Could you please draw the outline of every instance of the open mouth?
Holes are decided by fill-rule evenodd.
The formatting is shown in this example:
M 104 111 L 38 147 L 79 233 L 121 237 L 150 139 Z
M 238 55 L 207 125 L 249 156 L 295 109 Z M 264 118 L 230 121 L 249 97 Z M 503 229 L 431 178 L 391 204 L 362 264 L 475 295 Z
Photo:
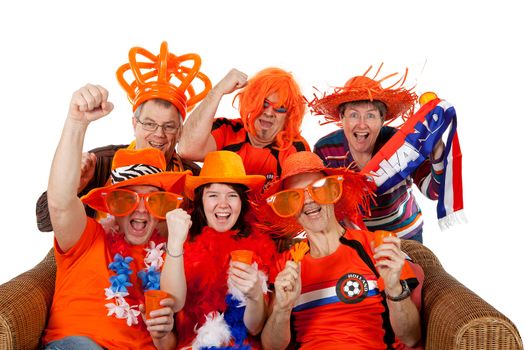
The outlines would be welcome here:
M 321 207 L 316 205 L 314 206 L 313 206 L 306 208 L 303 212 L 304 215 L 311 216 L 317 215 L 321 210 Z
M 137 219 L 132 219 L 130 222 L 131 227 L 135 230 L 138 231 L 140 231 L 145 229 L 147 225 L 147 220 Z
M 148 141 L 148 144 L 153 148 L 161 149 L 162 148 L 167 144 L 165 143 L 159 143 L 151 141 Z
M 354 136 L 358 142 L 362 142 L 366 140 L 369 136 L 369 133 L 367 132 L 354 132 Z
M 259 123 L 262 129 L 269 129 L 273 126 L 273 122 L 266 120 L 260 119 L 259 117 Z
M 215 213 L 215 218 L 219 221 L 226 221 L 230 218 L 231 214 L 232 213 Z

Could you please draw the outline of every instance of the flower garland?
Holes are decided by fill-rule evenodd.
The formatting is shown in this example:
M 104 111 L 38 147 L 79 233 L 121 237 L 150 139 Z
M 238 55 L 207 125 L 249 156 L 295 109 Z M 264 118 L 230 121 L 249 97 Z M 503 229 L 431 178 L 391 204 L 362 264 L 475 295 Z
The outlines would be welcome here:
M 129 296 L 128 287 L 134 286 L 130 281 L 130 276 L 134 271 L 130 268 L 130 264 L 134 259 L 130 256 L 129 249 L 129 243 L 126 242 L 122 233 L 117 233 L 114 227 L 106 229 L 107 235 L 107 241 L 110 253 L 113 257 L 113 261 L 109 263 L 108 269 L 116 273 L 109 278 L 110 287 L 105 289 L 106 300 L 114 300 L 114 302 L 104 304 L 108 310 L 107 316 L 114 316 L 119 319 L 125 319 L 128 326 L 138 324 L 138 317 L 141 313 L 138 309 L 139 305 L 129 305 L 125 298 Z M 141 281 L 143 291 L 160 289 L 160 276 L 161 268 L 164 262 L 165 241 L 158 244 L 154 243 L 164 240 L 156 230 L 152 236 L 147 248 L 145 248 L 146 254 L 144 258 L 144 262 L 145 268 L 137 272 L 137 276 Z M 102 226 L 108 228 L 107 224 Z

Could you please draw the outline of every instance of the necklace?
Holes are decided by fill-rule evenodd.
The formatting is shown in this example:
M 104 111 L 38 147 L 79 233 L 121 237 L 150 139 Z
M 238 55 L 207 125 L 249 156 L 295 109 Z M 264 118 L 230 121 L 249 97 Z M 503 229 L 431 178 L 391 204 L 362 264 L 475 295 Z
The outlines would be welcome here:
M 113 300 L 113 302 L 104 304 L 108 310 L 107 316 L 113 316 L 119 319 L 125 319 L 128 326 L 138 324 L 138 316 L 140 312 L 137 304 L 131 306 L 126 299 L 129 295 L 128 287 L 134 287 L 130 280 L 130 276 L 133 272 L 129 265 L 133 260 L 130 253 L 130 245 L 126 242 L 122 233 L 107 233 L 107 240 L 110 253 L 114 260 L 108 264 L 108 269 L 114 272 L 114 275 L 109 277 L 110 287 L 105 289 L 106 300 Z M 145 267 L 136 273 L 142 285 L 142 292 L 149 290 L 158 290 L 160 287 L 160 273 L 164 260 L 163 256 L 165 252 L 165 240 L 155 231 L 150 240 L 147 248 L 144 249 L 146 253 L 143 262 Z
M 370 154 L 361 154 L 357 157 L 351 149 L 349 149 L 350 156 L 352 157 L 353 161 L 354 164 L 355 162 L 355 167 L 359 170 L 364 168 L 368 163 L 371 159 L 372 155 Z M 349 168 L 351 169 L 353 168 L 352 163 Z

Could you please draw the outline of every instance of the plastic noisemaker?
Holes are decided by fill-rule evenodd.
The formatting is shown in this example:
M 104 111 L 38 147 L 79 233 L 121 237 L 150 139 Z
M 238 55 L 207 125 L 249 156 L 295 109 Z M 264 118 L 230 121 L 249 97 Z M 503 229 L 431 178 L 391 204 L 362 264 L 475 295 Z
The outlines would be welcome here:
M 303 241 L 296 243 L 295 244 L 290 251 L 290 252 L 292 259 L 295 263 L 299 263 L 303 258 L 305 254 L 309 251 L 309 246 L 306 240 L 303 240 Z

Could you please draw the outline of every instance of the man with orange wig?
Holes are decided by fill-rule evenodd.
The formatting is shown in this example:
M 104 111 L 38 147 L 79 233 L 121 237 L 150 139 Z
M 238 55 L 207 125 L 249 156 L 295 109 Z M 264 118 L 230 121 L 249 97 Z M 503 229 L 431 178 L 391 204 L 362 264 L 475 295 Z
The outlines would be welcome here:
M 178 147 L 179 154 L 186 159 L 202 161 L 207 153 L 218 150 L 228 150 L 238 153 L 242 158 L 247 174 L 257 174 L 266 176 L 267 182 L 280 175 L 282 162 L 290 155 L 299 151 L 309 150 L 309 146 L 300 133 L 300 128 L 305 111 L 305 106 L 300 88 L 290 73 L 278 68 L 266 68 L 248 80 L 247 75 L 233 68 L 211 91 L 203 101 L 187 119 Z M 231 93 L 239 89 L 243 89 L 238 93 L 240 119 L 214 118 L 219 104 L 223 96 Z
M 211 83 L 206 75 L 200 72 L 201 60 L 197 54 L 190 53 L 178 56 L 168 50 L 167 42 L 162 42 L 159 55 L 155 55 L 140 47 L 132 47 L 129 52 L 129 62 L 120 66 L 116 73 L 118 81 L 127 94 L 133 110 L 132 122 L 135 138 L 129 145 L 110 145 L 97 148 L 82 154 L 81 175 L 78 191 L 80 197 L 94 188 L 104 186 L 109 179 L 113 157 L 116 151 L 122 148 L 133 149 L 156 148 L 164 154 L 168 170 L 178 171 L 191 170 L 194 175 L 198 175 L 200 169 L 198 165 L 179 156 L 175 149 L 181 135 L 183 122 L 187 112 L 197 103 L 202 100 L 211 87 Z M 36 208 L 37 216 L 37 225 L 40 231 L 45 232 L 53 231 L 49 216 L 47 195 L 45 191 L 38 200 Z M 89 84 L 85 88 L 93 93 L 107 95 L 108 91 L 102 87 Z M 91 208 L 85 207 L 90 218 L 94 216 L 94 212 Z M 126 74 L 134 79 L 126 79 Z M 196 93 L 198 87 L 200 92 Z

